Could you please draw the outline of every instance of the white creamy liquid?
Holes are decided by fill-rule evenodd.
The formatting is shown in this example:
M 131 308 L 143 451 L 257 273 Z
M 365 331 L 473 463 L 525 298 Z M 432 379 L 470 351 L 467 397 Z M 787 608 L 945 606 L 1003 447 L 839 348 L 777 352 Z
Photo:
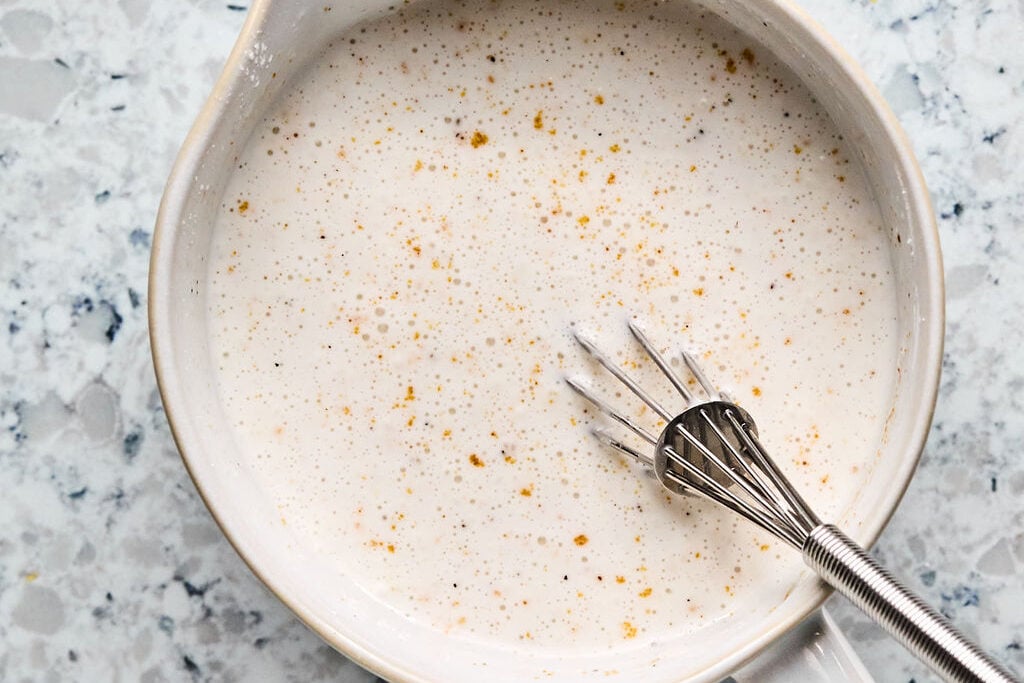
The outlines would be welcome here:
M 216 229 L 209 275 L 209 322 L 223 400 L 240 444 L 299 545 L 412 619 L 460 637 L 533 648 L 583 651 L 643 643 L 693 631 L 722 618 L 744 619 L 753 599 L 780 602 L 801 572 L 798 554 L 754 526 L 706 503 L 675 497 L 589 436 L 599 419 L 563 382 L 568 375 L 593 376 L 595 388 L 621 407 L 637 404 L 571 341 L 573 326 L 585 331 L 672 406 L 671 389 L 628 337 L 625 321 L 636 316 L 659 347 L 698 350 L 710 375 L 754 415 L 768 449 L 822 517 L 840 522 L 874 463 L 896 382 L 895 287 L 886 234 L 862 174 L 828 118 L 795 77 L 752 42 L 715 19 L 674 4 L 426 1 L 341 35 L 286 92 L 249 141 L 226 190 Z M 636 412 L 656 432 L 653 415 Z

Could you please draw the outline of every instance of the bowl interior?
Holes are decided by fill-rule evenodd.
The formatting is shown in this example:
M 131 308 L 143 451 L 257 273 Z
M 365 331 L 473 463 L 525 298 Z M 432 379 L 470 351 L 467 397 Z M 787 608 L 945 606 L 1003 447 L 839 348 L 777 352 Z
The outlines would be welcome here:
M 161 392 L 178 445 L 201 494 L 232 543 L 256 574 L 311 627 L 350 657 L 392 679 L 415 680 L 523 680 L 532 678 L 681 680 L 712 680 L 729 672 L 817 606 L 826 594 L 812 577 L 804 576 L 781 604 L 751 606 L 759 618 L 711 624 L 686 642 L 571 656 L 526 656 L 510 647 L 453 638 L 412 622 L 321 562 L 279 520 L 275 505 L 257 481 L 224 415 L 207 335 L 207 271 L 212 229 L 230 171 L 260 117 L 328 39 L 359 22 L 388 11 L 388 4 L 375 1 L 332 5 L 257 1 L 222 78 L 182 150 L 166 191 L 155 234 L 150 289 L 151 336 Z M 899 500 L 922 449 L 936 395 L 942 336 L 942 285 L 937 238 L 923 183 L 907 144 L 879 95 L 837 46 L 794 8 L 779 2 L 750 3 L 721 0 L 702 4 L 742 30 L 791 68 L 822 103 L 858 155 L 888 228 L 899 297 L 899 380 L 872 480 L 841 522 L 852 537 L 867 545 L 877 537 Z

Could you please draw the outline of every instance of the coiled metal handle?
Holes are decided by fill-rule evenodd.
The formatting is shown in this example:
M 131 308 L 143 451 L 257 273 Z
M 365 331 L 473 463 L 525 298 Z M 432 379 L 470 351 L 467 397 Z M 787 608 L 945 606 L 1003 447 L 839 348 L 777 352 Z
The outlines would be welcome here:
M 833 525 L 821 524 L 812 531 L 802 549 L 804 560 L 824 580 L 850 600 L 921 660 L 930 666 L 948 682 L 1015 683 L 1017 679 L 959 632 L 949 621 L 900 584 L 859 546 Z

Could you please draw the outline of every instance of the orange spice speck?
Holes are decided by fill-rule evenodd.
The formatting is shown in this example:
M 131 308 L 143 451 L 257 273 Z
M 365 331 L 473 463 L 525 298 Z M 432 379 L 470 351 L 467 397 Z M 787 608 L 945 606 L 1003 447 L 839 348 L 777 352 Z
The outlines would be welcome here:
M 615 581 L 620 584 L 622 584 L 625 582 L 625 578 L 626 577 L 620 575 L 616 576 Z
M 635 638 L 637 634 L 637 628 L 627 621 L 623 621 L 622 626 L 623 634 L 625 638 L 630 639 Z
M 652 588 L 648 587 L 647 587 L 638 594 L 640 597 L 645 598 L 649 597 L 652 593 Z
M 755 386 L 752 388 L 752 392 L 754 396 L 760 396 L 762 395 L 762 391 L 759 387 Z
M 243 200 L 238 203 L 238 213 L 243 214 L 248 210 L 249 206 L 249 202 L 247 200 Z
M 704 292 L 704 288 L 703 287 L 700 287 L 693 289 L 693 294 L 697 296 L 703 296 Z
M 621 147 L 617 143 L 610 146 L 609 149 L 612 153 L 616 153 L 620 151 Z
M 475 131 L 470 141 L 471 147 L 478 148 L 487 143 L 489 139 L 488 136 L 480 131 Z
M 473 466 L 478 467 L 484 467 L 484 463 L 478 455 L 474 453 L 469 456 L 469 461 Z
M 580 534 L 573 539 L 575 544 L 578 546 L 582 546 L 587 544 L 589 540 L 587 536 L 583 534 Z
M 533 127 L 538 130 L 543 130 L 543 111 L 538 111 L 533 119 Z
M 599 105 L 603 105 L 605 100 L 604 99 L 602 95 L 599 94 L 594 97 L 594 102 Z

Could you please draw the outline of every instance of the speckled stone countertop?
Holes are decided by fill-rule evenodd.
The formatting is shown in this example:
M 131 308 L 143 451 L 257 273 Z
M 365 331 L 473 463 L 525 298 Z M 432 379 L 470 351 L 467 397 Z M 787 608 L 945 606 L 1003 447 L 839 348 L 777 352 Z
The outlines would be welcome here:
M 246 6 L 205 0 L 83 0 L 73 3 L 3 0 L 0 11 L 0 458 L 0 681 L 215 680 L 371 681 L 375 679 L 325 646 L 254 579 L 221 535 L 195 492 L 170 438 L 151 367 L 146 325 L 146 280 L 151 232 L 162 188 L 180 142 L 202 104 L 243 22 Z M 1006 663 L 1024 672 L 1024 346 L 1024 163 L 1024 5 L 1013 0 L 804 0 L 802 4 L 861 62 L 892 105 L 912 140 L 933 196 L 945 255 L 948 319 L 944 373 L 934 426 L 918 474 L 874 554 Z M 828 605 L 871 671 L 883 681 L 929 680 L 927 671 L 852 608 L 833 598 Z

